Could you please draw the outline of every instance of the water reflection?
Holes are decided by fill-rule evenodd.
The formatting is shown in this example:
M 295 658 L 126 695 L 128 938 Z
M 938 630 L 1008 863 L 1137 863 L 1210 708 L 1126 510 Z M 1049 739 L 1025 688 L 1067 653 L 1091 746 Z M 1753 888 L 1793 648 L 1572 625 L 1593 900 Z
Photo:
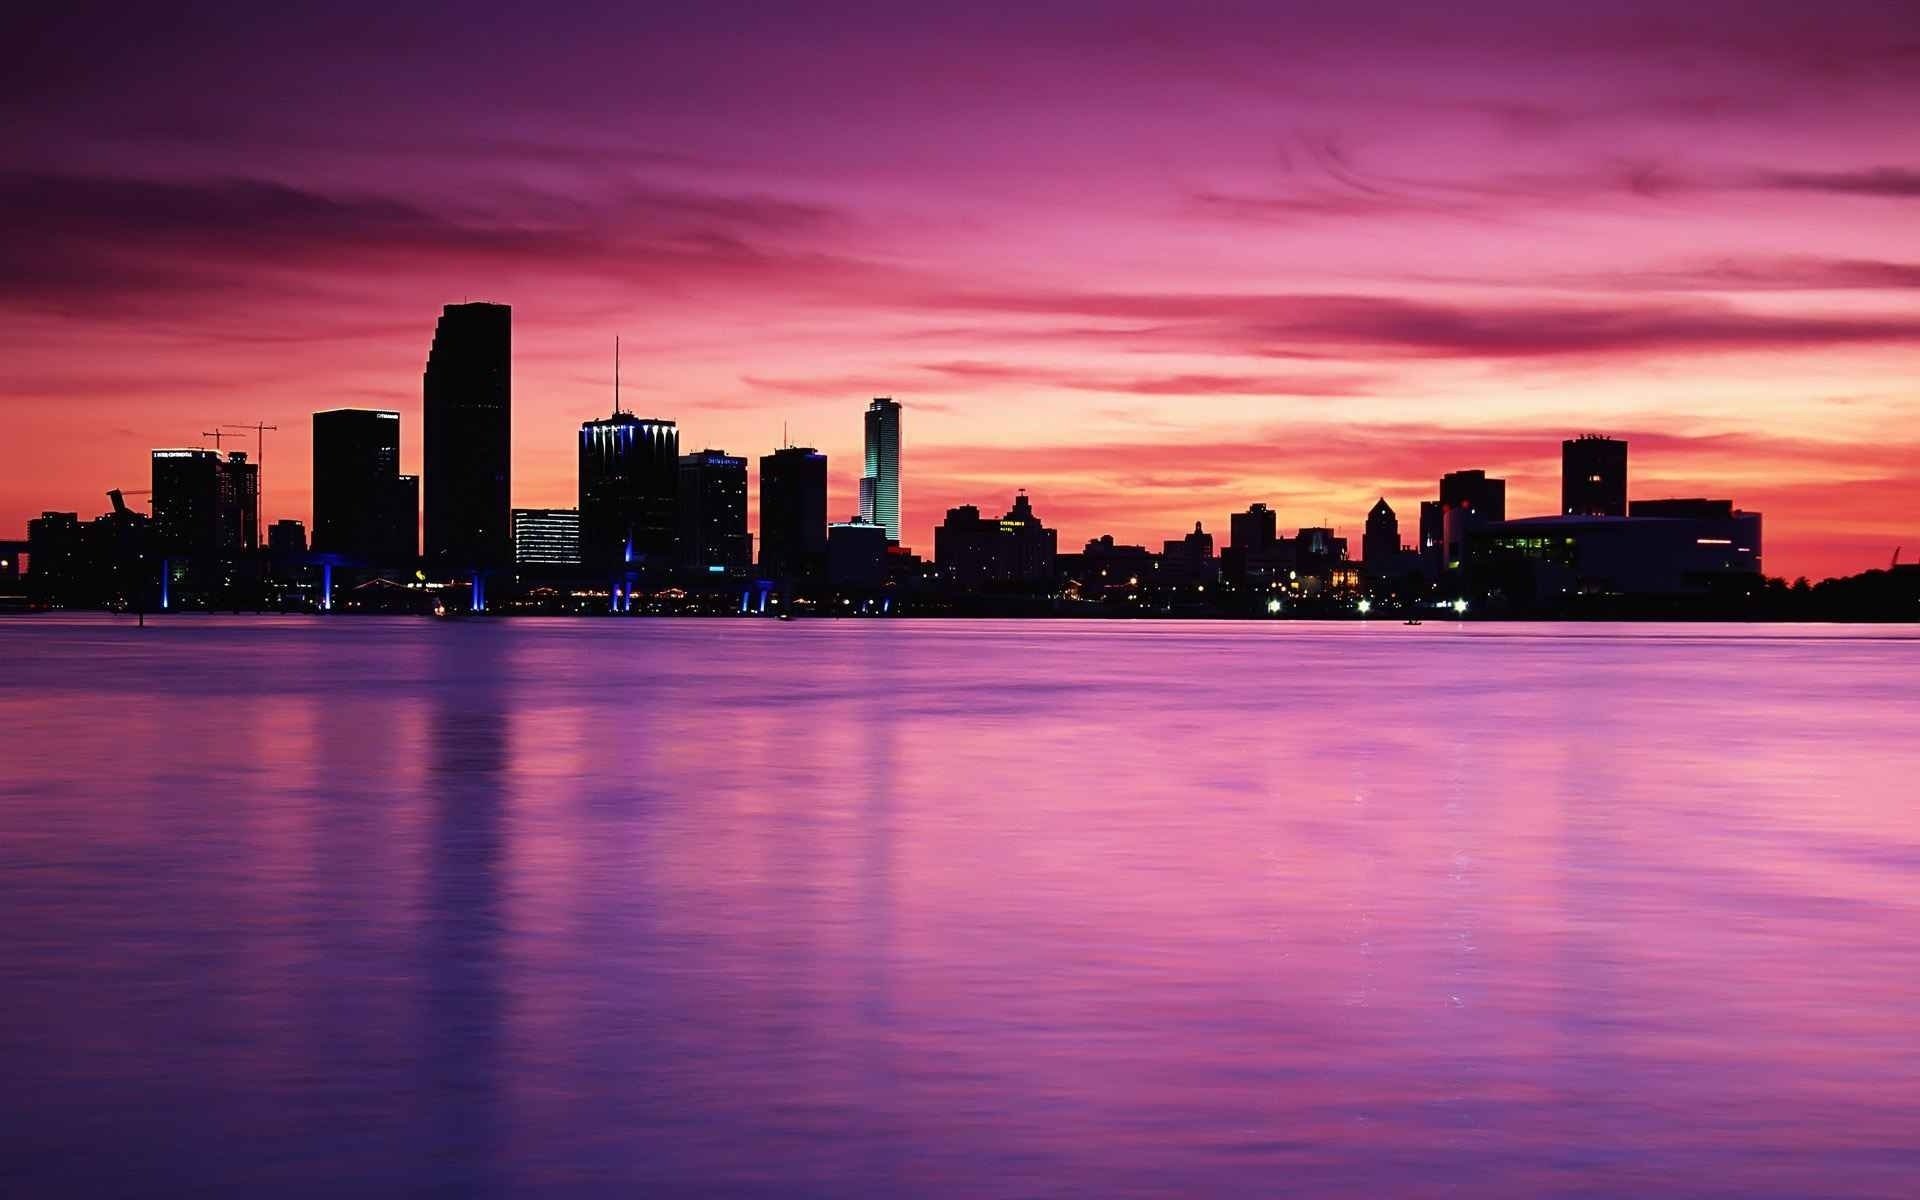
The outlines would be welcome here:
M 1912 981 L 1920 976 L 1920 825 L 1910 801 L 1920 640 L 1913 631 L 1202 626 L 177 620 L 137 633 L 103 622 L 0 624 L 0 716 L 14 732 L 0 788 L 0 1062 L 8 1068 L 0 1190 L 19 1195 L 189 1191 L 204 1195 L 380 1193 L 805 1195 L 1316 1194 L 1895 1196 L 1909 1191 L 1920 1102 Z

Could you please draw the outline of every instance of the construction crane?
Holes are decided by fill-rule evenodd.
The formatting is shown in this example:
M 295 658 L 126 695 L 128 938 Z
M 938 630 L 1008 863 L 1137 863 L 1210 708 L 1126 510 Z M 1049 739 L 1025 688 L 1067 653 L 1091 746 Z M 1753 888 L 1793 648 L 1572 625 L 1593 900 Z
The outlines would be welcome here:
M 1897 568 L 1900 564 L 1900 558 L 1904 546 L 1897 546 L 1893 554 L 1891 564 L 1891 568 Z
M 257 422 L 251 424 L 241 423 L 221 423 L 222 430 L 253 430 L 256 434 L 256 450 L 255 463 L 259 484 L 256 499 L 256 546 L 265 545 L 262 529 L 264 508 L 264 432 L 278 430 L 277 425 Z
M 221 439 L 236 436 L 236 434 L 217 430 L 210 432 L 203 431 L 201 435 L 204 438 L 212 438 L 215 442 L 216 453 L 221 449 Z

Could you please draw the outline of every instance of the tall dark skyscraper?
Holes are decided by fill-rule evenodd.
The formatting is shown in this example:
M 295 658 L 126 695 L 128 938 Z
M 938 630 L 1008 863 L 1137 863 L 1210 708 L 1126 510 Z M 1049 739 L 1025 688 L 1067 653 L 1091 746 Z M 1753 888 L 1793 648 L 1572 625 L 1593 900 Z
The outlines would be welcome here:
M 1397 515 L 1382 496 L 1366 517 L 1362 545 L 1364 562 L 1369 568 L 1378 569 L 1393 561 L 1400 553 L 1400 539 Z
M 870 523 L 884 527 L 890 540 L 899 543 L 901 535 L 900 509 L 901 499 L 901 406 L 894 400 L 882 397 L 873 399 L 866 412 L 864 429 L 865 467 L 860 486 L 860 516 Z
M 674 563 L 677 529 L 676 502 L 680 458 L 677 427 L 673 421 L 643 418 L 618 411 L 610 417 L 583 422 L 580 432 L 578 484 L 582 560 L 587 566 L 608 569 L 632 565 L 669 566 Z
M 386 566 L 404 565 L 416 557 L 418 514 L 418 477 L 398 474 L 400 451 L 400 416 L 395 411 L 338 408 L 313 414 L 313 521 L 311 541 L 314 552 L 340 555 Z
M 1587 435 L 1562 441 L 1562 515 L 1627 516 L 1628 442 L 1597 435 Z
M 430 565 L 448 571 L 507 566 L 512 558 L 510 501 L 511 439 L 511 309 L 504 304 L 472 303 L 446 306 L 439 320 L 423 377 L 425 552 Z
M 706 448 L 680 457 L 677 501 L 679 557 L 684 565 L 697 568 L 751 566 L 751 539 L 747 530 L 747 459 Z
M 762 573 L 773 578 L 806 575 L 822 567 L 827 548 L 828 485 L 827 456 L 812 447 L 784 447 L 760 458 L 760 565 Z
M 155 449 L 151 456 L 151 484 L 155 541 L 161 552 L 174 555 L 211 556 L 249 551 L 258 547 L 258 468 L 241 452 L 230 452 L 224 459 L 217 450 L 197 449 Z

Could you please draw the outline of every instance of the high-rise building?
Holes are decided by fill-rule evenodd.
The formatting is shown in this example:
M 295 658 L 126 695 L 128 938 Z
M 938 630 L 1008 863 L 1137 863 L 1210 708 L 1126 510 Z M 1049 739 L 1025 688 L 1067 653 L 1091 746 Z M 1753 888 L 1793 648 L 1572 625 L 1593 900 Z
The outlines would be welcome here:
M 396 411 L 337 408 L 313 414 L 313 517 L 312 546 L 315 551 L 387 566 L 407 564 L 417 558 L 419 477 L 399 474 L 400 418 Z
M 229 555 L 256 549 L 258 528 L 258 468 L 241 452 L 231 452 L 223 459 L 218 450 L 196 449 L 155 449 L 151 456 L 151 484 L 155 542 L 161 554 L 203 556 Z
M 629 565 L 672 566 L 677 535 L 676 502 L 680 458 L 677 426 L 670 420 L 642 418 L 626 412 L 616 412 L 610 417 L 583 422 L 580 432 L 578 485 L 582 562 L 591 567 L 614 570 Z
M 882 397 L 873 399 L 866 411 L 864 428 L 865 468 L 861 482 L 860 501 L 862 518 L 886 529 L 888 538 L 897 543 L 901 537 L 900 509 L 901 497 L 900 461 L 901 423 L 901 405 L 894 400 Z
M 438 323 L 423 376 L 423 429 L 425 545 L 429 564 L 446 572 L 503 566 L 511 561 L 511 308 L 502 304 L 470 303 L 446 306 Z
M 747 460 L 718 450 L 706 449 L 680 456 L 677 503 L 679 555 L 683 565 L 701 569 L 716 567 L 746 567 L 752 564 L 751 539 L 747 529 Z
M 1237 588 L 1263 589 L 1283 578 L 1292 563 L 1292 545 L 1278 538 L 1276 513 L 1265 503 L 1253 503 L 1246 511 L 1229 514 L 1230 542 L 1219 558 L 1221 574 L 1230 585 Z
M 1562 441 L 1562 515 L 1627 516 L 1628 442 L 1597 435 L 1586 435 Z
M 512 510 L 516 566 L 578 566 L 581 562 L 581 534 L 580 515 L 577 509 L 538 509 L 516 508 Z
M 248 461 L 246 453 L 235 451 L 227 453 L 221 465 L 219 550 L 224 553 L 253 551 L 258 548 L 259 527 L 259 464 Z
M 1363 536 L 1363 560 L 1370 570 L 1382 570 L 1399 557 L 1401 547 L 1397 514 L 1382 496 L 1367 514 Z
M 1465 562 L 1469 534 L 1488 524 L 1505 520 L 1505 480 L 1488 477 L 1483 469 L 1451 472 L 1440 479 L 1438 500 L 1421 502 L 1421 549 L 1432 571 L 1454 569 Z
M 827 456 L 812 447 L 784 447 L 760 458 L 760 567 L 763 574 L 776 579 L 815 573 L 822 566 L 827 547 L 828 477 Z

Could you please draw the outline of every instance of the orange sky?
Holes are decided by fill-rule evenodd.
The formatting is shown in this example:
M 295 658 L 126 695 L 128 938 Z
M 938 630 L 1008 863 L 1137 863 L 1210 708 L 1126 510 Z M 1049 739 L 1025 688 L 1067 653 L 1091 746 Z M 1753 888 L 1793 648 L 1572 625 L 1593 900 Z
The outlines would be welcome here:
M 1594 430 L 1632 439 L 1632 496 L 1715 495 L 1766 513 L 1768 572 L 1822 576 L 1882 565 L 1902 542 L 1920 554 L 1920 341 L 1919 76 L 1898 6 L 1704 3 L 1677 13 L 1639 4 L 1561 17 L 1524 4 L 1481 4 L 1443 17 L 1416 6 L 1223 5 L 1195 15 L 1158 6 L 1046 4 L 1021 17 L 869 7 L 837 21 L 775 9 L 610 14 L 542 24 L 515 7 L 453 29 L 369 7 L 257 20 L 207 9 L 196 24 L 74 10 L 6 31 L 35 53 L 5 89 L 7 167 L 0 171 L 0 430 L 0 538 L 44 508 L 101 511 L 107 487 L 145 488 L 148 448 L 197 443 L 218 423 L 267 420 L 264 516 L 309 517 L 309 413 L 342 404 L 399 408 L 408 469 L 419 468 L 419 374 L 440 304 L 484 297 L 515 306 L 515 504 L 572 503 L 574 427 L 609 410 L 612 337 L 623 336 L 628 407 L 680 421 L 683 445 L 761 455 L 790 433 L 831 455 L 834 515 L 854 509 L 861 411 L 872 394 L 905 403 L 905 541 L 925 551 L 944 508 L 967 502 L 998 511 L 1022 485 L 1067 548 L 1104 532 L 1151 543 L 1263 500 L 1290 526 L 1330 522 L 1352 536 L 1380 494 L 1411 524 L 1442 471 L 1478 466 L 1507 477 L 1513 516 L 1555 508 L 1560 438 Z

